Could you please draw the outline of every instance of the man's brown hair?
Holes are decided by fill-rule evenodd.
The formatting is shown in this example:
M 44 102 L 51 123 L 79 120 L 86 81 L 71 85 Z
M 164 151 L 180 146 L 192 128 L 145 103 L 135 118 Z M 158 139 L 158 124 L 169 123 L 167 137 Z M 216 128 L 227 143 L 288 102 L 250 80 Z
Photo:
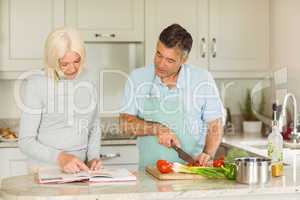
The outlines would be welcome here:
M 159 37 L 160 42 L 162 42 L 166 47 L 171 48 L 176 47 L 183 51 L 184 53 L 188 54 L 190 51 L 192 47 L 193 40 L 191 34 L 184 29 L 183 27 L 178 24 L 172 24 L 164 29 L 161 33 Z

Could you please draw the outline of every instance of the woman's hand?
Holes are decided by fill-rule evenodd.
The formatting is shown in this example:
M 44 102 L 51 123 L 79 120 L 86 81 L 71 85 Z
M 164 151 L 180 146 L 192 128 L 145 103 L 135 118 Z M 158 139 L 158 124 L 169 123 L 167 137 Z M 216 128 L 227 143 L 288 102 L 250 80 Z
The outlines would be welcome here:
M 59 166 L 64 172 L 69 173 L 77 173 L 83 170 L 84 171 L 89 171 L 89 168 L 79 159 L 75 156 L 64 152 L 61 152 L 58 157 L 58 162 Z
M 100 159 L 94 159 L 89 161 L 87 162 L 89 163 L 87 163 L 90 170 L 95 171 L 100 169 L 101 168 L 101 164 L 102 164 Z

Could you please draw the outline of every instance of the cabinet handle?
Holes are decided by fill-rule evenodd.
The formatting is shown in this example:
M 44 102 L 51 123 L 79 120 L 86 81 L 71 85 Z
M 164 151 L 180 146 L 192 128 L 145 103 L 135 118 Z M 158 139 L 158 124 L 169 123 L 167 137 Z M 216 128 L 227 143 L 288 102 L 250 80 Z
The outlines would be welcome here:
M 206 57 L 207 49 L 206 40 L 203 36 L 203 38 L 201 38 L 201 57 L 204 58 Z
M 95 37 L 108 37 L 115 38 L 116 36 L 116 34 L 100 34 L 96 33 L 95 35 L 94 33 Z
M 103 160 L 113 159 L 114 158 L 120 157 L 120 153 L 117 153 L 113 154 L 100 154 L 100 158 Z
M 214 58 L 216 58 L 217 54 L 217 53 L 216 38 L 213 38 L 212 40 L 212 44 L 211 49 L 213 59 Z

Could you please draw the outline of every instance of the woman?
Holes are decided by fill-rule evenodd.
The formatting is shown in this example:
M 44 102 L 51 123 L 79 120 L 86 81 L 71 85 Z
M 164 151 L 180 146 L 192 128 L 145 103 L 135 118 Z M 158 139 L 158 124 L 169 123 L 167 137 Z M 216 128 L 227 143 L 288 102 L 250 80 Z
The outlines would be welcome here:
M 25 107 L 22 112 L 20 129 L 19 134 L 19 146 L 22 152 L 29 158 L 31 170 L 36 171 L 42 167 L 59 166 L 64 172 L 71 173 L 75 173 L 84 170 L 86 171 L 99 169 L 101 164 L 99 156 L 101 134 L 99 126 L 99 119 L 97 107 L 97 94 L 88 74 L 86 69 L 83 69 L 85 54 L 84 44 L 78 32 L 75 30 L 67 28 L 61 28 L 51 32 L 46 41 L 44 59 L 45 67 L 43 71 L 30 77 L 27 81 L 24 102 Z

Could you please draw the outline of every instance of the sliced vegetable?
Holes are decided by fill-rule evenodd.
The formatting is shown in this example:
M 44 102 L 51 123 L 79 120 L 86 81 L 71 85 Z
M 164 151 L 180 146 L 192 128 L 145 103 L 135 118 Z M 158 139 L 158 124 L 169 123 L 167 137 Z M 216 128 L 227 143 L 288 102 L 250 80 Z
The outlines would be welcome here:
M 224 173 L 223 175 L 223 171 L 221 168 L 213 167 L 192 166 L 189 166 L 178 163 L 173 163 L 173 171 L 183 173 L 188 173 L 197 174 L 210 178 L 225 178 Z
M 225 163 L 227 164 L 223 164 L 225 165 L 221 167 L 223 170 L 223 172 L 227 179 L 231 180 L 235 180 L 236 178 L 236 165 L 231 163 Z
M 219 167 L 224 166 L 224 160 L 213 160 L 213 167 Z
M 173 163 L 173 168 L 172 166 L 173 171 L 181 173 L 187 173 L 198 174 L 205 177 L 210 178 L 226 178 L 230 180 L 235 180 L 236 176 L 236 169 L 235 164 L 227 164 L 227 163 L 222 166 L 218 167 L 203 167 L 189 166 L 178 163 Z
M 165 160 L 158 160 L 156 163 L 157 169 L 162 173 L 169 173 L 173 171 L 172 168 L 173 164 L 172 163 Z

